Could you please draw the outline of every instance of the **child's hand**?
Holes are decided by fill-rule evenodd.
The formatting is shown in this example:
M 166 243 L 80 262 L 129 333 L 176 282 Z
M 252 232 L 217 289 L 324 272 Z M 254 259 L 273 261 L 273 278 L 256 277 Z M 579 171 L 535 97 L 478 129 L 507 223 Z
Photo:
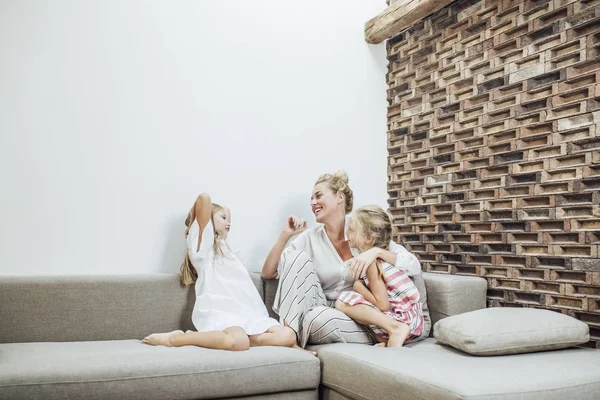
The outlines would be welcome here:
M 377 248 L 372 248 L 368 250 L 355 257 L 350 267 L 350 271 L 354 280 L 356 280 L 365 276 L 367 271 L 368 267 L 376 261 L 377 257 Z
M 304 231 L 307 227 L 306 221 L 298 217 L 294 216 L 290 216 L 287 220 L 283 228 L 283 232 L 291 237 L 300 233 Z

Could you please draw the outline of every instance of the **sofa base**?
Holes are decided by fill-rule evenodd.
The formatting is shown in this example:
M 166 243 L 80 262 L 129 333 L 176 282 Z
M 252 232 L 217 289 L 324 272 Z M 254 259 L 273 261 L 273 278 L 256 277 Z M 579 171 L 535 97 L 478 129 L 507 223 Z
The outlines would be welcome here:
M 268 394 L 251 396 L 243 397 L 237 397 L 231 399 L 233 400 L 296 400 L 319 400 L 319 394 L 318 390 L 308 390 L 306 391 L 301 391 L 281 393 Z
M 332 389 L 326 387 L 322 387 L 320 393 L 320 400 L 352 400 L 352 399 Z

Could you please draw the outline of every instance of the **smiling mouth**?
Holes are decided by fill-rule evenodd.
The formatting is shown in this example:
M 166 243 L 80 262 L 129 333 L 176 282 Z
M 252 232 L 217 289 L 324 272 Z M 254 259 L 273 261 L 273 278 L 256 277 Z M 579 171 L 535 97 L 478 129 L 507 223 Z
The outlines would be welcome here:
M 321 213 L 322 212 L 322 208 L 319 208 L 314 210 L 314 214 L 317 215 Z

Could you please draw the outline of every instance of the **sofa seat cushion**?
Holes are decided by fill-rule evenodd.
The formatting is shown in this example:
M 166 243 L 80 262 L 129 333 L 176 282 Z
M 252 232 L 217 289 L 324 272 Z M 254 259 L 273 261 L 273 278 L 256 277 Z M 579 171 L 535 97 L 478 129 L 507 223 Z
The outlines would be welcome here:
M 333 344 L 317 347 L 322 364 L 322 385 L 353 399 L 438 399 L 518 399 L 522 400 L 553 399 L 597 399 L 600 392 L 600 351 L 586 348 L 574 348 L 547 352 L 488 357 L 473 356 L 440 344 L 431 338 L 400 348 L 384 348 L 355 344 Z
M 149 399 L 229 398 L 240 396 L 317 389 L 320 381 L 320 367 L 318 359 L 303 351 L 289 348 L 273 347 L 260 347 L 241 352 L 220 351 L 188 346 L 178 348 L 156 347 L 142 344 L 140 340 L 122 340 L 116 341 L 16 343 L 0 344 L 0 399 L 26 399 L 108 398 Z

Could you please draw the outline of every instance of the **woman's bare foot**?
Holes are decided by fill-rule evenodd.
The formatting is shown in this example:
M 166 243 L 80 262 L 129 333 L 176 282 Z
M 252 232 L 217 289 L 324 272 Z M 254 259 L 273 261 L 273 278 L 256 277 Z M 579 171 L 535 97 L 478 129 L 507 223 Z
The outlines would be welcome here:
M 389 338 L 387 343 L 387 347 L 401 347 L 410 334 L 410 330 L 409 326 L 403 323 L 399 323 L 394 329 L 389 331 Z
M 173 335 L 179 334 L 183 334 L 184 332 L 180 330 L 170 332 L 166 333 L 160 333 L 152 334 L 144 338 L 142 342 L 145 344 L 157 346 L 155 345 L 161 345 L 169 347 L 171 346 L 171 339 Z
M 314 356 L 317 356 L 317 352 L 301 348 L 301 347 L 296 344 L 292 346 L 292 348 L 299 349 L 307 352 Z

